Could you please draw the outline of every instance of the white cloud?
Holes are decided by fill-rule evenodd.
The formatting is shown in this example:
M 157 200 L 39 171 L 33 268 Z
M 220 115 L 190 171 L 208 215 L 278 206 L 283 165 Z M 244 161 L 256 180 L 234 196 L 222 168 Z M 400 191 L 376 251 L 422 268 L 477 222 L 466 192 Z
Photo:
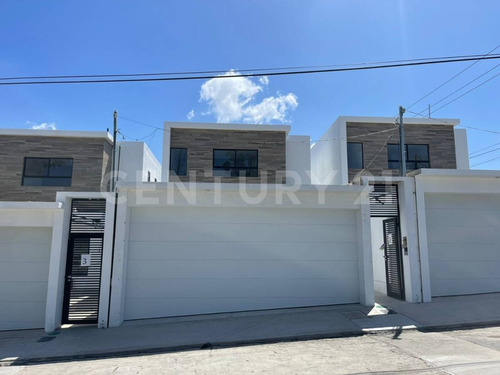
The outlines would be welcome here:
M 56 124 L 53 122 L 47 123 L 43 123 L 39 124 L 29 121 L 26 124 L 30 126 L 30 129 L 39 130 L 56 130 Z
M 274 120 L 282 122 L 288 122 L 286 116 L 289 110 L 293 110 L 297 108 L 298 104 L 298 100 L 295 94 L 291 93 L 285 95 L 281 95 L 276 97 L 272 96 L 263 99 L 260 103 L 247 107 L 244 112 L 243 120 L 247 122 L 254 122 L 260 124 Z
M 259 78 L 259 82 L 263 85 L 267 86 L 269 84 L 269 80 L 267 76 L 263 76 Z
M 192 111 L 188 112 L 186 116 L 188 120 L 190 120 L 194 118 L 195 116 L 195 112 L 194 110 L 190 110 Z
M 260 85 L 245 77 L 235 77 L 233 78 L 227 78 L 211 79 L 205 82 L 201 87 L 200 96 L 200 100 L 204 101 L 209 104 L 209 109 L 208 113 L 216 117 L 217 122 L 223 122 L 242 121 L 252 123 L 267 123 L 273 120 L 284 122 L 288 122 L 287 117 L 288 112 L 297 108 L 298 104 L 298 100 L 295 94 L 291 93 L 284 95 L 278 94 L 274 96 L 267 97 L 256 103 L 255 100 L 257 94 L 263 90 L 263 87 L 269 85 L 269 79 L 266 77 L 262 77 L 258 80 Z M 234 71 L 229 71 L 222 76 L 233 76 L 239 73 Z

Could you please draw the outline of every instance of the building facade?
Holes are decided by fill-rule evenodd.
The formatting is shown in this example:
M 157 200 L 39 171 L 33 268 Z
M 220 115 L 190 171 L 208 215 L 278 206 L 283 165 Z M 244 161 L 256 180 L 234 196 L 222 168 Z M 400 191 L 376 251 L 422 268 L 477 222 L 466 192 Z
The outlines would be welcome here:
M 112 138 L 105 132 L 84 132 L 41 130 L 7 130 L 0 130 L 0 201 L 55 201 L 57 191 L 83 191 L 96 192 L 109 190 L 109 174 L 111 170 Z
M 336 184 L 359 183 L 360 177 L 365 176 L 398 176 L 400 159 L 399 142 L 399 129 L 396 118 L 386 117 L 370 117 L 340 116 L 331 126 L 311 149 L 311 164 L 315 183 L 326 184 Z M 418 119 L 410 118 L 404 120 L 405 136 L 405 149 L 407 172 L 422 169 L 452 169 L 469 170 L 467 141 L 465 129 L 455 129 L 460 122 L 456 119 Z
M 257 125 L 166 122 L 164 135 L 163 176 L 165 181 L 236 183 L 240 182 L 266 184 L 283 184 L 292 179 L 300 179 L 300 183 L 310 184 L 310 154 L 309 150 L 310 140 L 309 136 L 289 136 L 290 126 L 286 125 Z

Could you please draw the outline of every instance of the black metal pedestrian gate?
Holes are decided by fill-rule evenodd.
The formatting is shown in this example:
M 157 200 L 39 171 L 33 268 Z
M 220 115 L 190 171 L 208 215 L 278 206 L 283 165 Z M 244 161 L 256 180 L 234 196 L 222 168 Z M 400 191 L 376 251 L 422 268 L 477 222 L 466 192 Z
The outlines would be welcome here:
M 399 222 L 398 218 L 391 218 L 383 221 L 384 243 L 384 254 L 386 273 L 387 295 L 401 300 L 404 299 L 403 269 L 402 260 L 400 234 Z
M 62 323 L 85 324 L 97 324 L 98 318 L 101 274 L 106 201 L 102 199 L 74 199 L 72 202 L 71 215 L 66 267 Z

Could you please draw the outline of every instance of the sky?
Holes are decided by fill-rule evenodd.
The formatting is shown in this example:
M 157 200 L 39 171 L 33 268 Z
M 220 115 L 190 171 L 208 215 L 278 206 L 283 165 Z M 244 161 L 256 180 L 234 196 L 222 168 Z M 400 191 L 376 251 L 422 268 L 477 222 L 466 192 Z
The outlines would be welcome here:
M 0 77 L 202 71 L 216 70 L 230 76 L 243 69 L 336 65 L 432 57 L 485 54 L 500 45 L 500 2 L 496 0 L 421 0 L 417 1 L 393 0 L 380 1 L 364 0 L 223 0 L 71 1 L 50 0 L 38 1 L 1 0 L 0 6 Z M 318 139 L 338 116 L 396 116 L 400 104 L 407 107 L 471 64 L 466 62 L 441 65 L 308 75 L 160 82 L 15 86 L 0 86 L 0 128 L 26 128 L 104 131 L 113 126 L 113 111 L 118 110 L 120 138 L 146 141 L 161 161 L 163 133 L 153 127 L 162 127 L 164 121 L 180 121 L 291 124 L 291 134 L 310 135 L 312 140 Z M 476 169 L 500 169 L 499 76 L 437 111 L 432 117 L 460 119 L 462 125 L 484 130 L 467 129 L 471 164 Z M 426 111 L 429 103 L 436 109 L 500 72 L 499 60 L 480 61 L 412 108 L 414 112 Z M 450 97 L 446 96 L 492 69 L 486 74 Z

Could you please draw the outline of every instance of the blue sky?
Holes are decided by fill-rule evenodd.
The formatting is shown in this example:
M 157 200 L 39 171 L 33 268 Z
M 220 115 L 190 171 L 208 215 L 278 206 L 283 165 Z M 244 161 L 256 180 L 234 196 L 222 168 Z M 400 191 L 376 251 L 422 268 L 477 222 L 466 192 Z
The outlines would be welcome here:
M 0 69 L 2 77 L 34 75 L 97 74 L 213 70 L 344 64 L 440 56 L 487 53 L 500 43 L 500 1 L 402 1 L 330 1 L 322 0 L 292 1 L 234 0 L 166 1 L 160 0 L 136 1 L 65 1 L 55 0 L 33 1 L 3 0 L 0 5 Z M 234 122 L 251 121 L 292 124 L 292 134 L 307 134 L 316 140 L 339 115 L 389 116 L 397 114 L 398 105 L 409 105 L 471 63 L 341 73 L 278 77 L 237 81 L 226 85 L 200 81 L 81 85 L 0 86 L 0 128 L 27 128 L 39 124 L 52 124 L 61 130 L 105 130 L 112 125 L 112 115 L 115 108 L 122 116 L 161 127 L 164 121 L 188 121 L 188 112 L 193 114 L 192 121 L 212 122 L 229 119 Z M 500 131 L 497 107 L 500 102 L 500 76 L 436 113 L 435 117 L 460 118 L 462 125 Z M 482 61 L 412 109 L 420 111 L 497 65 L 500 61 Z M 146 126 L 120 119 L 119 128 L 129 139 L 145 138 L 160 159 L 162 134 Z M 500 134 L 468 129 L 469 150 L 473 152 L 500 142 Z M 474 165 L 500 156 L 500 149 L 470 160 Z M 480 169 L 500 169 L 499 159 L 476 167 Z M 500 72 L 499 67 L 472 84 L 469 89 Z M 484 151 L 497 149 L 498 145 Z

